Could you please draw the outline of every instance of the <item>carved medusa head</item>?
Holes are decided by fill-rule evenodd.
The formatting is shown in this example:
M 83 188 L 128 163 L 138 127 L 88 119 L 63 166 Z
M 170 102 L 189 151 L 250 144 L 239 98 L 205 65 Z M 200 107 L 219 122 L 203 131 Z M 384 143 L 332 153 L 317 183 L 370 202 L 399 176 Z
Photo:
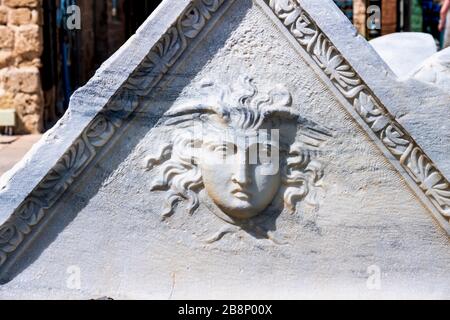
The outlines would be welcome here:
M 193 101 L 186 102 L 167 113 L 159 124 L 170 129 L 172 141 L 161 149 L 158 156 L 146 159 L 148 170 L 158 167 L 157 179 L 152 183 L 152 191 L 166 191 L 166 208 L 162 216 L 167 217 L 172 214 L 178 202 L 185 201 L 190 214 L 194 214 L 200 203 L 199 193 L 204 191 L 218 210 L 213 211 L 221 218 L 232 223 L 255 217 L 273 204 L 277 204 L 290 212 L 295 212 L 297 202 L 304 200 L 313 205 L 316 205 L 315 197 L 322 175 L 320 164 L 313 158 L 319 148 L 329 135 L 327 130 L 314 123 L 303 118 L 292 108 L 292 96 L 283 86 L 276 86 L 265 94 L 260 94 L 250 77 L 243 77 L 235 86 L 219 86 L 211 82 L 204 82 L 200 89 L 199 98 Z

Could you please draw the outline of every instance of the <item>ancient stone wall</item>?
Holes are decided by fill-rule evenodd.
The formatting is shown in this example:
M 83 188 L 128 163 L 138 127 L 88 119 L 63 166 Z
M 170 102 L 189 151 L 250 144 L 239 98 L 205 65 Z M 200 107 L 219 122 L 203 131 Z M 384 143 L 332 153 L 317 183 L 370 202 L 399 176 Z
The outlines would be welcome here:
M 40 57 L 43 49 L 41 0 L 0 0 L 0 109 L 16 109 L 17 118 L 16 133 L 36 133 L 42 130 L 43 97 L 42 93 L 39 69 L 41 64 Z

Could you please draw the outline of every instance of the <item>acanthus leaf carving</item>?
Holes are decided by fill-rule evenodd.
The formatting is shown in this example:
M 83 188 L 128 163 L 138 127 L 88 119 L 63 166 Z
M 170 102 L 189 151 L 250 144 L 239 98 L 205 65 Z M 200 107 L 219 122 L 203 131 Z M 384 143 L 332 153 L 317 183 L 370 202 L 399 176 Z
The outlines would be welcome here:
M 450 186 L 444 177 L 434 166 L 422 151 L 416 146 L 410 153 L 408 161 L 405 163 L 411 174 L 416 182 L 425 193 L 438 206 L 439 210 L 445 217 L 450 218 Z

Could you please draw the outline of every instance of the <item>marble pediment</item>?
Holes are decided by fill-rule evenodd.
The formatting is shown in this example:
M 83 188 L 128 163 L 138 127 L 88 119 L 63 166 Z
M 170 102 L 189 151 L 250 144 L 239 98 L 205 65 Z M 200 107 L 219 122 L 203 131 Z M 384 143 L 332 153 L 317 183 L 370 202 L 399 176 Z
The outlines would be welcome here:
M 412 79 L 400 81 L 330 0 L 166 0 L 116 54 L 104 63 L 87 85 L 74 93 L 67 114 L 14 169 L 0 179 L 0 296 L 7 298 L 93 298 L 105 296 L 116 298 L 346 298 L 449 297 L 450 169 L 449 94 L 435 86 Z M 380 287 L 370 286 L 371 270 L 380 270 Z

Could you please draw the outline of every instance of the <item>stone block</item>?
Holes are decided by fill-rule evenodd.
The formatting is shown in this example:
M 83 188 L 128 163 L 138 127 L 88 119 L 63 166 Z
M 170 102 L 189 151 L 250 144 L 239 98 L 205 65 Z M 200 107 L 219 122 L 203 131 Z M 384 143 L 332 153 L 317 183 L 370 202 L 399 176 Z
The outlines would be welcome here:
M 0 25 L 3 25 L 7 24 L 8 18 L 8 8 L 0 5 Z
M 39 133 L 42 129 L 42 116 L 43 110 L 42 106 L 43 104 L 42 99 L 40 94 L 29 94 L 19 93 L 14 96 L 14 103 L 17 115 L 19 119 L 19 124 L 16 129 L 18 133 L 28 134 Z
M 19 115 L 26 116 L 36 114 L 40 115 L 42 108 L 42 100 L 40 94 L 33 94 L 19 93 L 14 96 L 15 109 Z
M 449 267 L 450 263 L 450 180 L 449 93 L 432 85 L 415 80 L 400 81 L 365 39 L 357 35 L 353 26 L 330 0 L 202 0 L 190 1 L 167 0 L 117 53 L 104 63 L 91 81 L 72 96 L 68 112 L 43 138 L 17 167 L 0 178 L 0 299 L 93 299 L 106 296 L 116 299 L 390 299 L 449 299 L 450 291 Z M 19 119 L 30 128 L 39 125 L 37 101 L 24 94 Z
M 401 32 L 399 33 L 393 33 L 371 40 L 370 43 L 377 52 L 389 66 L 399 78 L 406 78 L 428 58 L 435 54 L 437 50 L 435 41 L 431 35 L 426 33 L 406 32 Z
M 15 38 L 14 31 L 10 28 L 6 26 L 0 26 L 0 49 L 10 49 L 14 47 L 14 40 Z
M 31 23 L 36 24 L 42 26 L 43 24 L 43 9 L 41 8 L 39 9 L 35 9 L 31 10 Z
M 15 109 L 14 94 L 10 92 L 8 92 L 0 88 L 0 109 Z
M 31 60 L 35 58 L 39 58 L 41 54 L 43 49 L 43 45 L 41 29 L 38 25 L 23 25 L 15 28 L 15 42 L 14 51 L 17 56 L 21 56 L 22 59 Z
M 16 8 L 23 7 L 36 8 L 40 6 L 41 4 L 41 0 L 3 0 L 3 4 L 9 7 Z
M 22 25 L 30 23 L 32 18 L 32 12 L 30 9 L 26 8 L 20 8 L 16 9 L 13 9 L 9 10 L 8 22 L 9 24 L 18 25 Z
M 0 50 L 0 69 L 3 68 L 10 66 L 13 62 L 14 60 L 11 50 Z
M 437 86 L 441 88 L 446 92 L 450 92 L 450 48 L 446 48 L 430 57 L 426 60 L 413 72 L 412 77 L 417 80 Z
M 4 86 L 5 90 L 12 92 L 33 93 L 39 93 L 41 88 L 40 79 L 40 74 L 38 68 L 28 67 L 23 68 L 11 68 L 6 71 L 3 76 L 4 82 Z

